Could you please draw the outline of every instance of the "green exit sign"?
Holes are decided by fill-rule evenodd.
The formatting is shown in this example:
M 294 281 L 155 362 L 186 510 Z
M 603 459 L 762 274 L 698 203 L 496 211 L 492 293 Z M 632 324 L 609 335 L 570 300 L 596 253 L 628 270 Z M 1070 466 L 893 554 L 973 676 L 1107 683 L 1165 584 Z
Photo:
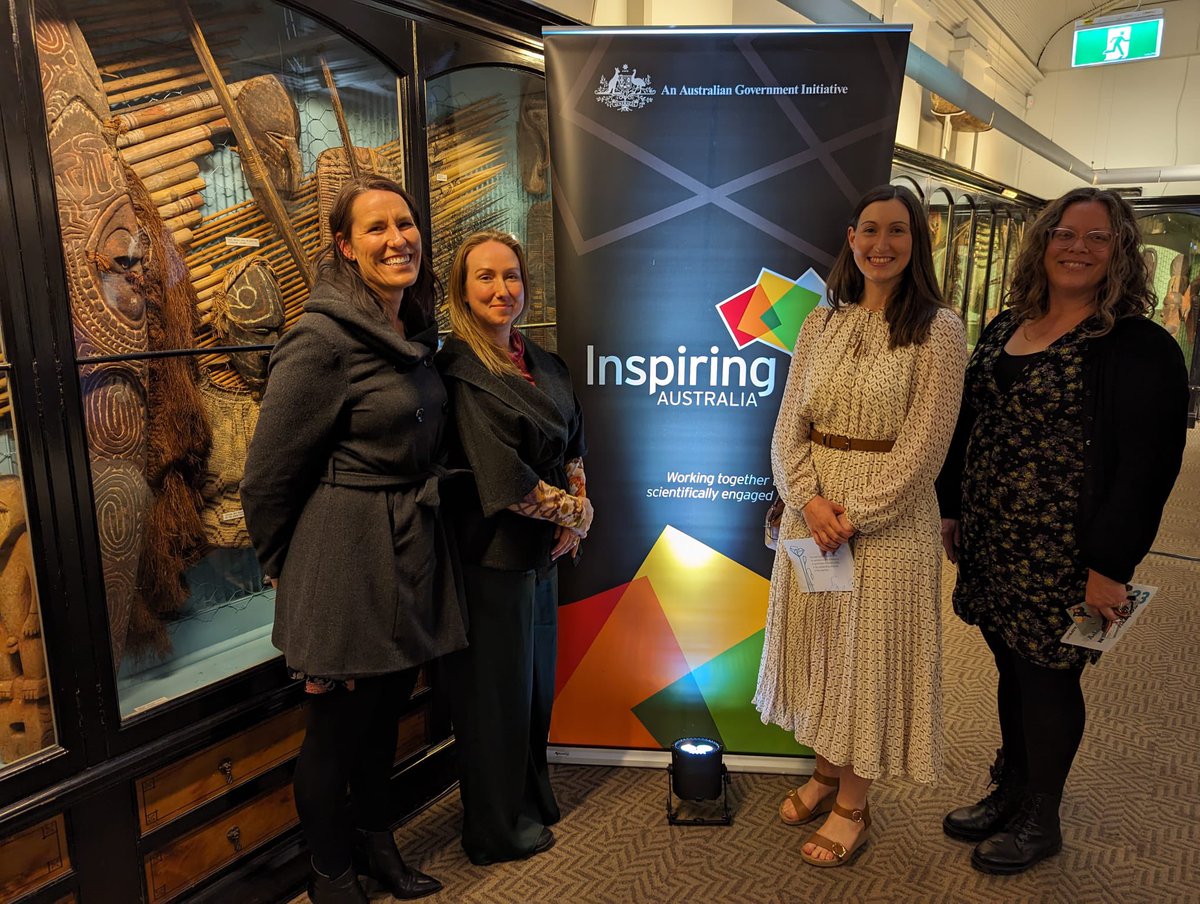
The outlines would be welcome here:
M 1161 9 L 1087 19 L 1076 23 L 1072 56 L 1072 67 L 1093 66 L 1154 58 L 1160 56 L 1164 22 Z

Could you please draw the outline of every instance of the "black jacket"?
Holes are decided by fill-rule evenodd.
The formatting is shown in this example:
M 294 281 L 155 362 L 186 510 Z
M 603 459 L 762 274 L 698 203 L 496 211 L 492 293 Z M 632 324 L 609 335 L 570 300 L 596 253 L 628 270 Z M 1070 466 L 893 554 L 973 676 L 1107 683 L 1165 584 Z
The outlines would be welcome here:
M 1087 341 L 1084 351 L 1084 396 L 1082 429 L 1085 443 L 1084 476 L 1076 525 L 1085 566 L 1114 580 L 1127 583 L 1154 541 L 1163 509 L 1179 471 L 1186 437 L 1189 388 L 1181 348 L 1165 330 L 1145 317 L 1120 318 L 1108 334 Z M 942 518 L 961 517 L 962 474 L 970 459 L 970 439 L 977 415 L 965 396 L 948 456 L 936 484 Z M 987 325 L 985 334 L 1012 324 L 1012 311 L 1004 311 Z
M 518 376 L 498 376 L 487 370 L 467 344 L 451 336 L 435 359 L 450 392 L 454 422 L 448 442 L 452 465 L 470 467 L 475 481 L 457 481 L 450 507 L 463 561 L 504 570 L 539 569 L 549 565 L 556 527 L 551 522 L 532 519 L 506 510 L 509 505 L 521 501 L 541 481 L 566 490 L 565 462 L 585 454 L 582 413 L 572 388 L 570 375 L 562 359 L 525 338 L 525 362 L 537 386 Z

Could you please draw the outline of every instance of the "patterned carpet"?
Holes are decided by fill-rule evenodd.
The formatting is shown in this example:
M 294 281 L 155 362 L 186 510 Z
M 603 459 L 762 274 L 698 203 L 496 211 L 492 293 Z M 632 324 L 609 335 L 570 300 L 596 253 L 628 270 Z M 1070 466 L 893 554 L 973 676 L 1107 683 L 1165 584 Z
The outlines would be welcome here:
M 945 838 L 939 824 L 946 810 L 981 797 L 998 736 L 993 707 L 994 677 L 983 641 L 945 609 L 946 776 L 933 787 L 886 781 L 872 789 L 872 841 L 854 864 L 839 870 L 817 870 L 802 863 L 797 853 L 807 830 L 783 827 L 774 814 L 788 780 L 777 775 L 734 775 L 735 821 L 733 827 L 668 827 L 665 818 L 666 774 L 657 770 L 558 766 L 553 776 L 563 815 L 556 848 L 531 860 L 483 868 L 470 865 L 458 844 L 459 808 L 457 793 L 447 797 L 397 831 L 400 848 L 423 869 L 443 880 L 447 890 L 428 900 L 485 904 L 524 904 L 528 902 L 780 902 L 823 901 L 870 902 L 1200 902 L 1200 658 L 1195 653 L 1200 632 L 1200 564 L 1152 554 L 1142 565 L 1136 580 L 1163 588 L 1132 634 L 1084 676 L 1089 724 L 1063 799 L 1064 852 L 1021 876 L 1004 878 L 980 875 L 968 865 L 970 846 Z M 1200 512 L 1194 501 L 1200 485 L 1200 434 L 1192 430 L 1185 468 L 1155 548 L 1190 555 L 1200 554 Z

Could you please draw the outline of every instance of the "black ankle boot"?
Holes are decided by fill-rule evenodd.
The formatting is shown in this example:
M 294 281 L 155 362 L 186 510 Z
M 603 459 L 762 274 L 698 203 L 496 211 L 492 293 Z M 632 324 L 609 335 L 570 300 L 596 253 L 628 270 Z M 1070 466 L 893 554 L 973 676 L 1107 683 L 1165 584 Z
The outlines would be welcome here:
M 1059 819 L 1060 795 L 1041 792 L 1028 792 L 1022 802 L 1021 809 L 1006 828 L 980 843 L 973 851 L 971 861 L 973 867 L 982 872 L 997 874 L 1013 874 L 1023 872 L 1038 862 L 1061 851 L 1062 843 Z
M 333 878 L 323 875 L 313 864 L 308 887 L 308 895 L 312 904 L 369 904 L 369 899 L 359 883 L 358 877 L 352 864 L 340 876 Z
M 1010 765 L 1006 765 L 1003 749 L 999 749 L 990 771 L 991 780 L 989 786 L 995 786 L 991 792 L 976 804 L 958 808 L 946 815 L 943 821 L 943 832 L 950 837 L 965 841 L 978 842 L 988 838 L 1006 826 L 1010 819 L 1017 813 L 1025 792 L 1025 781 L 1023 776 L 1018 776 Z
M 396 846 L 393 835 L 390 831 L 372 831 L 358 830 L 355 834 L 355 863 L 360 872 L 376 881 L 397 899 L 405 900 L 418 898 L 438 892 L 444 887 L 440 881 L 408 866 L 404 862 Z

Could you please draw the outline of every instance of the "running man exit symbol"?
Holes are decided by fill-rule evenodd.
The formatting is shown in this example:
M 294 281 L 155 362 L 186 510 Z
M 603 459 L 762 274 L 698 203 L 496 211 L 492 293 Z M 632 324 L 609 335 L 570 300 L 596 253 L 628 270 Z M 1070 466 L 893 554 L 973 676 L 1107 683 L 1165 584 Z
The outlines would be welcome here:
M 1131 26 L 1110 28 L 1108 31 L 1107 46 L 1104 55 L 1106 61 L 1116 61 L 1128 58 L 1132 30 Z

